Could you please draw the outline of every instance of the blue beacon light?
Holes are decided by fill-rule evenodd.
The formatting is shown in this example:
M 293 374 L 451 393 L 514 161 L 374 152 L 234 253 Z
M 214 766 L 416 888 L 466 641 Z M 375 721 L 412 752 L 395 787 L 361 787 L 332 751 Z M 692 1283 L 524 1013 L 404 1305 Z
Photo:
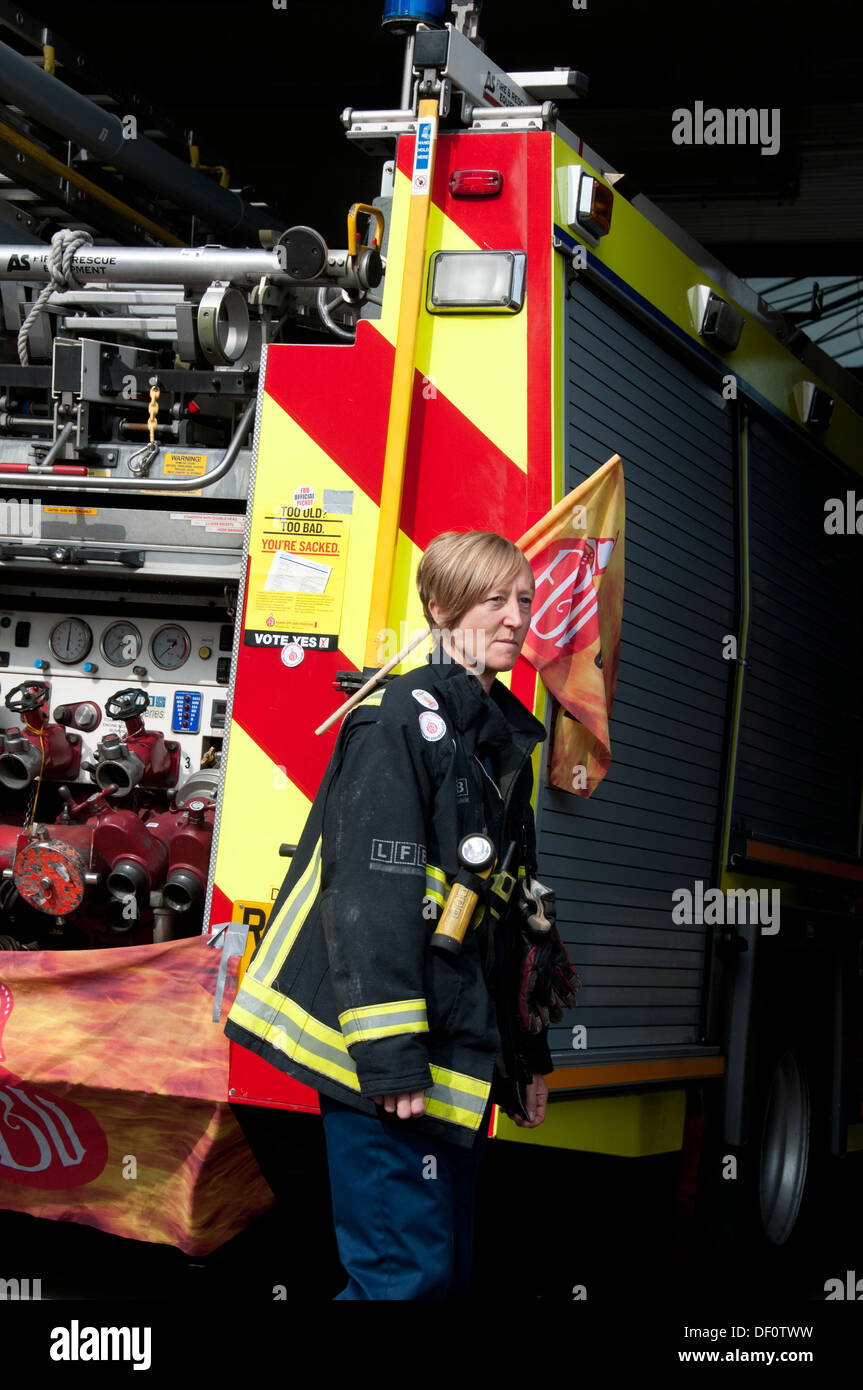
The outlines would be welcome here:
M 409 33 L 420 23 L 439 25 L 444 24 L 447 8 L 447 0 L 386 0 L 382 21 L 382 27 L 388 28 L 397 33 Z

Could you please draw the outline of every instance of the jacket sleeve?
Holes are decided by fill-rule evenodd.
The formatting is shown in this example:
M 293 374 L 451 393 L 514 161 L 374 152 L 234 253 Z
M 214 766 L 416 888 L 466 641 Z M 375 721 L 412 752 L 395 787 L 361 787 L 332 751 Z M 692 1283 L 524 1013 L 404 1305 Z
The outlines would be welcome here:
M 424 987 L 425 960 L 429 931 L 422 912 L 426 880 L 426 823 L 434 793 L 420 750 L 411 748 L 409 731 L 394 719 L 362 720 L 361 715 L 346 732 L 341 766 L 328 795 L 323 824 L 321 916 L 340 1027 L 357 1072 L 363 1097 L 429 1088 L 432 1084 L 427 1043 L 429 1035 Z
M 531 1072 L 547 1075 L 554 1071 L 554 1066 L 551 1056 L 548 1043 L 548 1030 L 544 1029 L 539 1035 L 524 1035 L 522 1042 L 523 1054 L 526 1062 Z

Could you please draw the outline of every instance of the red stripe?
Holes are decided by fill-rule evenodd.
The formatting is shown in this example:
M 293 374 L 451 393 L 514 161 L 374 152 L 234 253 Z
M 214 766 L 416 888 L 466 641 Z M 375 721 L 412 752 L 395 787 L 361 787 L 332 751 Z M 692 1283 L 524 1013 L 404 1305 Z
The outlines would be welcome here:
M 358 323 L 356 342 L 353 346 L 281 345 L 268 351 L 265 388 L 275 401 L 298 423 L 376 504 L 380 499 L 392 379 L 394 350 L 390 343 L 365 320 Z
M 423 377 L 415 375 L 411 425 L 400 524 L 402 529 L 423 551 L 434 536 L 450 528 L 492 530 L 518 537 L 526 514 L 526 478 L 521 469 L 439 391 L 429 400 L 423 398 Z
M 214 881 L 211 902 L 210 922 L 211 926 L 231 921 L 232 917 L 233 905 L 231 901 Z
M 439 137 L 433 182 L 432 198 L 435 205 L 482 249 L 527 249 L 525 238 L 527 232 L 526 205 L 528 142 L 537 138 L 526 134 L 510 135 L 465 133 L 446 133 Z M 449 190 L 449 177 L 452 170 L 489 167 L 504 173 L 502 193 L 491 197 L 453 198 Z M 411 177 L 415 136 L 402 136 L 398 146 L 398 169 Z
M 356 669 L 342 652 L 309 652 L 301 665 L 290 669 L 281 662 L 280 649 L 244 648 L 234 694 L 233 719 L 278 767 L 284 767 L 289 777 L 309 799 L 313 800 L 332 752 L 338 732 L 338 723 L 320 737 L 315 737 L 314 729 L 348 697 L 332 688 L 337 671 Z M 274 841 L 285 837 L 278 827 L 262 827 L 263 833 L 271 833 Z
M 537 672 L 524 657 L 520 656 L 513 670 L 511 680 L 511 691 L 529 710 L 533 711 L 536 689 Z

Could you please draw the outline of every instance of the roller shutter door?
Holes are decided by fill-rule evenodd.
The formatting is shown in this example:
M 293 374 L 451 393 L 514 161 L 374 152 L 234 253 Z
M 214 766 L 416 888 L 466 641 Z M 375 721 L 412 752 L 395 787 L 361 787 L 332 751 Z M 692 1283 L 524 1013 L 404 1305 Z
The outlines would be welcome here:
M 572 489 L 615 451 L 623 458 L 627 501 L 626 575 L 620 669 L 611 727 L 613 762 L 606 779 L 588 801 L 543 785 L 538 798 L 540 877 L 556 887 L 561 932 L 584 982 L 577 1008 L 550 1034 L 558 1060 L 596 1060 L 598 1054 L 643 1056 L 646 1050 L 691 1050 L 698 1045 L 707 928 L 672 924 L 673 889 L 713 882 L 717 828 L 723 788 L 725 723 L 732 664 L 722 659 L 723 636 L 736 630 L 734 572 L 734 418 L 719 389 L 596 290 L 577 279 L 569 289 L 566 328 L 566 489 Z M 572 1051 L 571 1027 L 576 1021 L 588 1028 L 588 1053 Z
M 752 611 L 735 796 L 735 815 L 750 834 L 826 854 L 855 855 L 860 796 L 863 585 L 860 560 L 861 537 L 825 532 L 825 501 L 854 489 L 854 477 L 786 434 L 753 422 L 750 433 L 751 582 Z

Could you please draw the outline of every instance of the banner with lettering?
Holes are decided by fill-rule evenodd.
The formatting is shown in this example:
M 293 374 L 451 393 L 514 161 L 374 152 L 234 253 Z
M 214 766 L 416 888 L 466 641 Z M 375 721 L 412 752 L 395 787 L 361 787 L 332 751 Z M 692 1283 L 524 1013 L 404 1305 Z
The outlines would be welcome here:
M 189 1254 L 208 1254 L 240 1231 L 275 1200 L 227 1103 L 228 1047 L 221 1024 L 211 1020 L 220 953 L 199 937 L 157 944 L 89 951 L 0 952 L 0 1207 L 50 1219 L 74 1221 L 126 1237 L 175 1245 Z M 230 972 L 224 999 L 233 999 Z
M 561 706 L 555 725 L 550 778 L 553 786 L 588 798 L 605 775 L 612 761 L 609 722 L 617 678 L 624 583 L 624 545 L 625 501 L 623 467 L 616 454 L 554 508 L 517 542 L 530 562 L 537 586 L 530 629 L 522 652 Z

